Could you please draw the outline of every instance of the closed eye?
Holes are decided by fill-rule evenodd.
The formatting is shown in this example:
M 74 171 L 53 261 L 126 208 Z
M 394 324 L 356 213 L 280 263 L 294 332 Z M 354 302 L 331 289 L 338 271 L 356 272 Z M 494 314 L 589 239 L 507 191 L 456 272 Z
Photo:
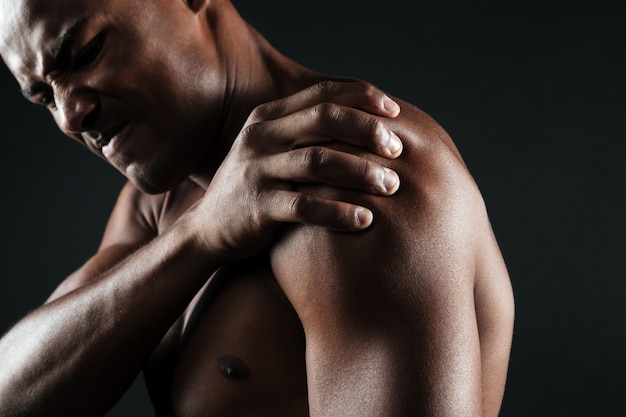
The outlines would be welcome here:
M 21 90 L 22 95 L 28 100 L 34 103 L 51 109 L 55 107 L 54 96 L 52 88 L 47 84 L 41 81 L 37 81 L 28 86 Z
M 76 69 L 86 66 L 94 62 L 98 56 L 103 47 L 106 35 L 106 31 L 101 32 L 88 43 L 82 49 L 75 58 L 73 67 Z

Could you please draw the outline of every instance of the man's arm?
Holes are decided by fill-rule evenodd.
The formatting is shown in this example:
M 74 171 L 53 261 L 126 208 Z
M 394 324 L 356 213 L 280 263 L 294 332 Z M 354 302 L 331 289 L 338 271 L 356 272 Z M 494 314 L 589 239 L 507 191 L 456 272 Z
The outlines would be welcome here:
M 142 365 L 163 335 L 184 309 L 187 303 L 218 266 L 218 260 L 210 257 L 194 243 L 193 234 L 187 221 L 181 221 L 177 227 L 127 256 L 120 263 L 112 264 L 133 247 L 123 244 L 104 247 L 82 268 L 65 281 L 46 304 L 24 318 L 0 340 L 0 360 L 2 364 L 0 384 L 0 415 L 103 415 L 119 398 L 141 369 Z M 103 268 L 105 272 L 95 275 L 90 275 Z
M 379 187 L 382 168 L 336 152 L 325 152 L 328 158 L 321 160 L 306 158 L 307 147 L 329 141 L 328 135 L 351 131 L 350 140 L 360 142 L 391 157 L 397 156 L 398 148 L 388 152 L 388 138 L 371 128 L 383 126 L 378 122 L 372 124 L 365 112 L 355 121 L 354 107 L 388 116 L 383 93 L 361 83 L 344 83 L 330 88 L 318 86 L 255 112 L 254 128 L 247 129 L 245 137 L 239 138 L 203 197 L 167 231 L 128 255 L 150 235 L 142 234 L 140 222 L 129 222 L 139 237 L 129 237 L 115 218 L 109 225 L 102 250 L 57 290 L 49 302 L 24 318 L 0 340 L 0 415 L 102 415 L 119 397 L 133 379 L 164 334 L 215 270 L 228 261 L 254 253 L 270 242 L 274 232 L 282 222 L 304 222 L 345 230 L 360 230 L 370 225 L 357 214 L 365 208 L 341 202 L 302 194 L 290 188 L 290 181 L 321 181 L 332 183 L 338 177 L 342 185 L 373 192 Z M 308 137 L 305 142 L 295 143 L 282 133 L 302 117 L 292 113 L 308 112 L 317 116 L 316 128 L 302 124 L 289 131 L 292 138 Z M 137 211 L 129 194 L 118 201 L 118 209 L 129 219 Z M 335 102 L 332 114 L 319 113 L 314 103 Z M 268 140 L 262 143 L 252 140 L 258 136 Z M 319 172 L 335 174 L 319 178 Z M 263 114 L 272 120 L 266 123 Z
M 345 200 L 374 207 L 376 222 L 368 231 L 353 235 L 303 226 L 293 227 L 273 250 L 272 263 L 276 277 L 301 318 L 307 341 L 307 370 L 311 416 L 483 416 L 483 405 L 480 334 L 474 297 L 476 266 L 482 244 L 492 239 L 482 201 L 462 162 L 446 137 L 433 137 L 432 132 L 442 131 L 426 120 L 425 128 L 418 129 L 425 134 L 415 137 L 410 128 L 397 127 L 396 131 L 404 131 L 405 152 L 400 159 L 388 163 L 401 175 L 402 187 L 392 199 L 385 199 L 343 192 Z M 494 415 L 491 407 L 487 415 Z
M 46 303 L 51 302 L 64 295 L 96 279 L 135 251 L 155 238 L 158 234 L 157 216 L 162 207 L 164 195 L 154 196 L 144 195 L 128 181 L 122 189 L 107 223 L 103 236 L 96 254 L 72 274 L 65 279 L 61 283 L 48 298 Z

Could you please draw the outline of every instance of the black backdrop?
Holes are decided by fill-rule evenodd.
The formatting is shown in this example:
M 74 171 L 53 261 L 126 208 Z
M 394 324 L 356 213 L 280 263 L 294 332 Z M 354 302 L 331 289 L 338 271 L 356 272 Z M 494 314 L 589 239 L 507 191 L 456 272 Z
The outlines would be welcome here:
M 501 416 L 616 415 L 626 383 L 626 317 L 623 306 L 626 290 L 624 196 L 626 133 L 624 92 L 626 30 L 617 14 L 506 14 L 478 7 L 430 7 L 397 0 L 318 0 L 314 2 L 235 0 L 242 14 L 285 54 L 318 71 L 364 78 L 424 109 L 445 127 L 457 143 L 484 195 L 500 245 L 510 270 L 516 296 L 517 320 L 508 384 Z M 123 177 L 56 131 L 48 115 L 23 101 L 5 67 L 0 71 L 2 142 L 0 170 L 2 179 L 1 230 L 0 332 L 45 299 L 57 282 L 94 252 Z M 109 416 L 147 416 L 152 414 L 139 382 Z

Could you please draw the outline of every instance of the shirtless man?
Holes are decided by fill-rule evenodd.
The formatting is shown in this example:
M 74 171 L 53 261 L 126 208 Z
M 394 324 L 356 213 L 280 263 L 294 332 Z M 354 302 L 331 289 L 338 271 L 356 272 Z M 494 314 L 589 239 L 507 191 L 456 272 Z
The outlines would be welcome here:
M 512 334 L 513 304 L 509 280 L 479 192 L 451 140 L 437 124 L 420 111 L 361 82 L 331 81 L 283 57 L 241 19 L 229 0 L 1 0 L 0 5 L 0 53 L 28 99 L 48 107 L 61 130 L 109 162 L 129 179 L 114 209 L 98 252 L 57 288 L 47 303 L 21 320 L 0 341 L 0 416 L 42 415 L 79 416 L 104 415 L 143 368 L 157 416 L 496 416 L 501 405 Z

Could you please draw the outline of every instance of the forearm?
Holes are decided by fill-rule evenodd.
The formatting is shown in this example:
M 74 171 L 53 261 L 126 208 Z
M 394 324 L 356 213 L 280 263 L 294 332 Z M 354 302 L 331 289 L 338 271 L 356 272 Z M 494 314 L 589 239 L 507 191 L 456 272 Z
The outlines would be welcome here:
M 118 398 L 130 383 L 163 335 L 184 310 L 189 302 L 218 266 L 217 261 L 197 248 L 183 222 L 135 253 L 96 280 L 36 310 L 21 321 L 0 340 L 0 411 L 15 415 L 36 415 L 51 412 L 60 415 L 84 415 L 103 414 Z

